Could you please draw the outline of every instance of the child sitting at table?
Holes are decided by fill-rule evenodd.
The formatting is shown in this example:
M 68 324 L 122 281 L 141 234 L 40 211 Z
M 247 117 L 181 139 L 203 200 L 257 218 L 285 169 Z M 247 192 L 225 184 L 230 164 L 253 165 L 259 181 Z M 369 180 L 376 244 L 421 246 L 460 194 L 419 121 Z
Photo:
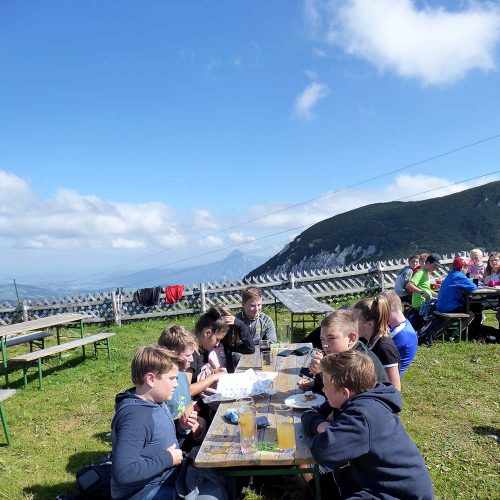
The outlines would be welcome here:
M 178 385 L 174 392 L 172 399 L 166 402 L 168 408 L 176 425 L 178 437 L 183 439 L 182 449 L 186 450 L 190 449 L 195 444 L 199 444 L 206 433 L 207 425 L 205 420 L 198 415 L 191 400 L 190 388 L 191 374 L 187 375 L 186 371 L 190 366 L 193 359 L 193 354 L 197 349 L 197 342 L 195 336 L 186 327 L 175 325 L 164 330 L 161 334 L 158 341 L 159 345 L 174 352 L 183 362 L 183 366 L 179 367 L 178 380 Z
M 484 284 L 490 286 L 496 286 L 500 285 L 500 252 L 493 252 L 489 257 L 487 265 L 484 272 Z
M 469 256 L 470 260 L 468 264 L 467 274 L 470 279 L 473 280 L 476 285 L 480 282 L 482 282 L 486 265 L 483 262 L 483 253 L 480 249 L 476 248 L 470 251 Z
M 186 490 L 191 491 L 190 498 L 199 498 L 215 500 L 234 498 L 234 483 L 227 480 L 212 469 L 197 470 L 193 465 L 183 464 L 183 455 L 178 445 L 174 423 L 165 402 L 171 398 L 176 387 L 179 366 L 184 366 L 184 362 L 170 351 L 160 346 L 146 346 L 138 349 L 132 361 L 131 376 L 134 387 L 116 396 L 115 413 L 112 423 L 112 450 L 113 456 L 111 486 L 112 498 L 124 498 L 136 500 L 162 499 L 167 500 L 178 498 L 177 493 L 185 494 Z
M 333 476 L 343 498 L 381 498 L 434 499 L 434 494 L 430 477 L 420 452 L 404 430 L 398 415 L 402 408 L 401 393 L 389 384 L 377 384 L 373 363 L 368 357 L 358 352 L 350 351 L 326 355 L 321 362 L 325 394 L 331 406 L 341 411 L 332 422 L 323 422 L 315 429 L 305 429 L 308 433 L 316 434 L 312 441 L 311 453 L 321 467 L 333 468 Z

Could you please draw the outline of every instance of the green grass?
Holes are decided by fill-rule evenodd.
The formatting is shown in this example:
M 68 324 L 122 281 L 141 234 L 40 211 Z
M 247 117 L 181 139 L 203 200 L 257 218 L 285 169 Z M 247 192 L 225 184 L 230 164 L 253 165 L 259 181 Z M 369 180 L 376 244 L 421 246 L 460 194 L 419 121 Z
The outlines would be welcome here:
M 137 321 L 118 327 L 88 326 L 85 332 L 113 331 L 118 334 L 111 339 L 111 362 L 101 353 L 99 360 L 81 360 L 80 351 L 74 351 L 65 356 L 60 364 L 57 358 L 46 363 L 44 370 L 44 391 L 38 391 L 35 372 L 26 390 L 22 388 L 22 371 L 11 373 L 11 386 L 18 389 L 17 394 L 4 403 L 12 440 L 11 447 L 0 447 L 0 498 L 16 499 L 20 498 L 53 499 L 58 494 L 77 491 L 74 476 L 77 470 L 110 450 L 109 434 L 115 394 L 130 386 L 129 377 L 130 360 L 138 346 L 155 342 L 164 327 L 176 320 Z M 457 499 L 498 498 L 499 453 L 497 443 L 487 435 L 499 435 L 498 398 L 499 362 L 499 346 L 475 343 L 437 343 L 431 348 L 420 348 L 416 359 L 403 378 L 404 409 L 402 419 L 408 432 L 420 448 L 432 476 L 437 498 Z M 179 318 L 178 322 L 192 328 L 194 318 Z M 251 493 L 252 500 L 263 499 L 262 495 Z

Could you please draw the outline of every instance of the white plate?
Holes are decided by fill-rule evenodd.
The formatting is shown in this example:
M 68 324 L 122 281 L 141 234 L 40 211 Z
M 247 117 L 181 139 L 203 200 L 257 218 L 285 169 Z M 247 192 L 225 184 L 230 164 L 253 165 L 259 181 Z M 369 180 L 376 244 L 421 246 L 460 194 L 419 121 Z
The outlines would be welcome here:
M 319 394 L 315 394 L 315 399 L 304 401 L 304 393 L 299 393 L 289 397 L 285 400 L 285 404 L 289 405 L 296 409 L 306 409 L 306 408 L 319 406 L 326 401 L 325 397 Z

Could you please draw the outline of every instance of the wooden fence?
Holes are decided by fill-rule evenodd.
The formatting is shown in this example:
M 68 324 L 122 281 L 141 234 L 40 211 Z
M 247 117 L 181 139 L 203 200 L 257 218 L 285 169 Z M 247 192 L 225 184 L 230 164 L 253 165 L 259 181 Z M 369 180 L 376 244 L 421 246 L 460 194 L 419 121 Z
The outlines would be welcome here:
M 186 286 L 182 300 L 174 304 L 166 304 L 164 292 L 157 304 L 151 307 L 144 307 L 134 299 L 134 291 L 124 291 L 120 289 L 107 292 L 101 292 L 45 298 L 26 299 L 20 303 L 4 302 L 0 303 L 0 324 L 9 324 L 30 319 L 36 319 L 59 313 L 70 312 L 81 312 L 90 316 L 84 322 L 114 322 L 118 324 L 124 321 L 198 313 L 217 303 L 223 303 L 232 308 L 239 308 L 241 304 L 241 291 L 249 285 L 261 287 L 263 294 L 263 303 L 269 305 L 275 302 L 270 290 L 303 287 L 320 300 L 331 303 L 351 295 L 356 295 L 378 290 L 392 288 L 399 271 L 407 264 L 403 259 L 359 264 L 334 269 L 307 271 L 289 275 L 259 276 L 246 281 L 202 283 L 196 286 Z M 451 263 L 456 254 L 443 258 L 443 264 Z M 443 277 L 446 271 L 438 270 L 435 277 Z

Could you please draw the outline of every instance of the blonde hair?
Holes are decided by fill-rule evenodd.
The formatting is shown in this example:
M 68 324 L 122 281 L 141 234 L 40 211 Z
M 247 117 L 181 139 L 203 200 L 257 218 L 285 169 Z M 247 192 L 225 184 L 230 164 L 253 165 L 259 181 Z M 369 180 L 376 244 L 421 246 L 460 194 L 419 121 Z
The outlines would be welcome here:
M 392 290 L 385 290 L 381 292 L 378 295 L 384 297 L 388 303 L 391 311 L 396 311 L 403 312 L 403 308 L 401 300 L 399 296 Z
M 165 329 L 161 334 L 158 341 L 159 345 L 167 349 L 172 350 L 179 354 L 183 352 L 187 348 L 191 347 L 196 351 L 198 348 L 198 344 L 195 335 L 189 330 L 183 326 L 178 325 L 174 325 Z
M 357 310 L 365 321 L 374 321 L 375 325 L 372 337 L 375 335 L 385 336 L 389 336 L 389 327 L 388 327 L 390 311 L 388 300 L 383 296 L 379 295 L 377 297 L 364 299 L 355 304 L 354 309 Z
M 421 253 L 419 257 L 419 259 L 420 265 L 426 264 L 425 263 L 426 261 L 428 256 L 431 254 L 427 253 Z
M 377 379 L 373 362 L 369 357 L 357 351 L 352 350 L 348 350 L 343 352 L 329 354 L 322 358 L 321 363 L 321 368 L 323 372 L 329 379 L 336 388 L 346 388 L 358 394 L 362 393 L 374 388 L 377 382 Z
M 470 249 L 469 256 L 472 256 L 473 253 L 479 254 L 481 259 L 482 259 L 484 254 L 483 253 L 481 249 L 477 248 Z
M 184 361 L 176 355 L 176 353 L 158 345 L 153 345 L 141 347 L 137 350 L 131 364 L 131 380 L 134 385 L 140 385 L 144 384 L 144 378 L 147 373 L 153 373 L 158 379 L 162 375 L 168 372 L 176 365 L 179 369 L 184 368 Z
M 358 333 L 358 320 L 356 314 L 352 310 L 348 309 L 341 309 L 335 311 L 328 315 L 323 319 L 321 323 L 321 327 L 329 328 L 333 328 L 337 331 L 342 334 L 343 337 L 347 337 L 352 332 Z

